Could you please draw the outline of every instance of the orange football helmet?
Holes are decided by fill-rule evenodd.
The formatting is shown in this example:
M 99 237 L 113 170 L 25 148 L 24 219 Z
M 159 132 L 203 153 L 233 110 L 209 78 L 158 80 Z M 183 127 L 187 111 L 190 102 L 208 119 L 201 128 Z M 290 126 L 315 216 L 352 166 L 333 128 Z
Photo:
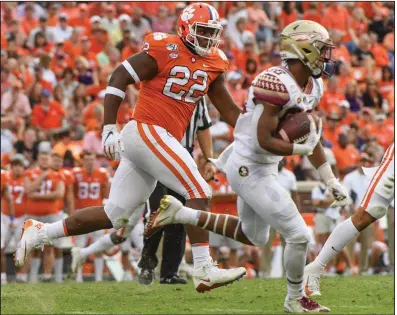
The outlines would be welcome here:
M 223 28 L 220 22 L 219 15 L 215 8 L 208 4 L 204 3 L 195 3 L 186 7 L 182 12 L 178 19 L 177 32 L 180 38 L 199 55 L 208 55 L 213 47 L 218 47 L 221 40 L 220 38 Z

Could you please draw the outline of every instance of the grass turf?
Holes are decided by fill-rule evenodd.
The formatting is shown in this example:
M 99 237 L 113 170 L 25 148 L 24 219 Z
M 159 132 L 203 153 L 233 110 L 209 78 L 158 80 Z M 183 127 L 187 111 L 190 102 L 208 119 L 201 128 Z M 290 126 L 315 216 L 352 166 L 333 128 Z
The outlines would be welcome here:
M 266 280 L 242 280 L 226 287 L 220 288 L 204 294 L 196 293 L 191 282 L 187 285 L 160 285 L 156 283 L 150 287 L 140 285 L 136 282 L 121 282 L 84 283 L 80 284 L 69 282 L 63 284 L 47 283 L 35 285 L 11 284 L 1 287 L 1 314 L 8 314 L 246 314 L 272 314 L 283 313 L 283 303 L 286 293 L 286 284 L 284 279 L 268 279 Z M 322 279 L 322 290 L 323 296 L 316 299 L 321 303 L 331 308 L 332 314 L 394 314 L 394 281 L 392 276 L 371 276 L 369 277 L 338 277 Z

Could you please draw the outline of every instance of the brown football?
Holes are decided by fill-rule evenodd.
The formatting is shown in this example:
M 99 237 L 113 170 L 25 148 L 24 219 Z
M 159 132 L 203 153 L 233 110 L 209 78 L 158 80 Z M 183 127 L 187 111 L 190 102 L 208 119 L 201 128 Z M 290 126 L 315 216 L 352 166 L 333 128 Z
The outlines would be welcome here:
M 290 113 L 286 115 L 280 120 L 275 137 L 281 139 L 290 143 L 300 143 L 304 142 L 307 138 L 310 132 L 310 125 L 309 114 L 305 112 L 301 111 L 296 113 Z

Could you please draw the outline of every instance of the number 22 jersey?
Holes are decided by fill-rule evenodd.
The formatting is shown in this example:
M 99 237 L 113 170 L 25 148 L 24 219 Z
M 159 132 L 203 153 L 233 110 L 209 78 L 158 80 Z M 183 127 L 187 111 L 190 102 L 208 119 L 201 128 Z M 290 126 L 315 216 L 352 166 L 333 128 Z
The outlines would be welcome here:
M 153 33 L 146 36 L 142 48 L 142 50 L 156 60 L 158 67 L 158 72 L 155 78 L 142 82 L 140 91 L 133 117 L 138 122 L 159 126 L 165 129 L 180 142 L 194 110 L 197 102 L 206 94 L 211 83 L 217 78 L 219 74 L 225 72 L 228 67 L 228 61 L 226 56 L 219 48 L 213 48 L 211 52 L 208 56 L 202 56 L 195 54 L 186 47 L 178 35 L 170 35 L 163 33 Z

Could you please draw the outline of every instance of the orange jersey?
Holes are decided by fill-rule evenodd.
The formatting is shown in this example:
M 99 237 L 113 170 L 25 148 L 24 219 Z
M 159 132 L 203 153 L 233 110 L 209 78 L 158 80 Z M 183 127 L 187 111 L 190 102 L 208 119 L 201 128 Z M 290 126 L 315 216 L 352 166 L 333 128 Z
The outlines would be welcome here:
M 10 191 L 12 194 L 14 206 L 14 211 L 15 211 L 14 215 L 16 218 L 25 215 L 26 207 L 26 201 L 27 201 L 25 192 L 24 183 L 24 178 L 25 176 L 23 175 L 17 178 L 15 178 L 11 172 L 8 180 L 9 180 L 8 184 Z M 4 207 L 2 207 L 2 213 L 7 214 L 5 215 L 10 215 L 9 209 L 7 203 L 4 203 Z
M 61 173 L 64 179 L 65 189 L 65 196 L 66 196 L 67 187 L 74 184 L 74 177 L 72 171 L 63 168 L 59 170 L 59 173 Z M 65 197 L 62 199 L 59 199 L 58 202 L 58 209 L 60 210 L 64 210 L 64 203 Z
M 75 186 L 75 205 L 76 209 L 82 209 L 87 207 L 96 206 L 102 206 L 102 201 L 104 197 L 102 193 L 101 185 L 105 184 L 109 182 L 109 174 L 105 168 L 98 168 L 94 169 L 93 173 L 89 174 L 82 168 L 74 168 L 73 170 Z
M 31 215 L 38 216 L 42 216 L 54 214 L 59 212 L 58 204 L 58 200 L 39 200 L 31 199 L 27 196 L 26 214 Z M 49 175 L 43 180 L 39 189 L 40 194 L 47 194 L 55 191 L 57 186 L 60 182 L 64 181 L 62 174 L 51 169 Z M 42 170 L 37 168 L 27 172 L 26 175 L 30 181 L 35 181 L 41 174 Z
M 183 135 L 197 103 L 207 92 L 210 85 L 219 75 L 227 70 L 228 66 L 228 61 L 226 55 L 220 50 L 214 48 L 208 56 L 203 56 L 197 55 L 189 50 L 177 35 L 170 35 L 163 33 L 153 33 L 146 36 L 142 47 L 143 51 L 152 57 L 157 61 L 158 69 L 157 76 L 153 79 L 141 82 L 141 86 L 133 117 L 138 122 L 159 126 L 165 129 L 179 141 L 182 139 Z
M 1 193 L 3 197 L 3 192 L 6 186 L 8 185 L 9 181 L 9 172 L 2 169 L 1 170 Z

